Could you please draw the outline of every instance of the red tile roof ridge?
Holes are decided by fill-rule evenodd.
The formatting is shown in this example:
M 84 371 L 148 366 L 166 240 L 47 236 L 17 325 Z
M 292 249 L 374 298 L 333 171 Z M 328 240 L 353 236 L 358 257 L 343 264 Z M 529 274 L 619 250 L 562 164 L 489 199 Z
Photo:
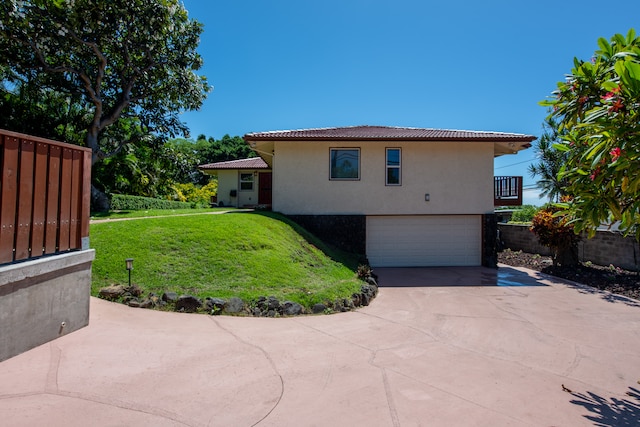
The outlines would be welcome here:
M 532 141 L 537 137 L 520 133 L 450 129 L 428 128 L 389 126 L 359 125 L 357 126 L 335 127 L 324 127 L 288 130 L 279 130 L 249 133 L 244 136 L 245 140 L 265 138 L 272 139 L 279 137 L 298 139 L 325 139 L 329 138 L 348 139 L 366 139 L 385 138 L 435 140 L 445 140 L 449 139 L 458 140 L 471 140 L 477 138 L 486 138 L 495 137 L 502 140 L 507 139 L 512 139 Z M 409 131 L 404 133 L 401 131 Z
M 250 158 L 240 159 L 218 162 L 211 163 L 198 166 L 199 169 L 268 169 L 269 167 L 265 161 L 259 157 L 252 157 Z

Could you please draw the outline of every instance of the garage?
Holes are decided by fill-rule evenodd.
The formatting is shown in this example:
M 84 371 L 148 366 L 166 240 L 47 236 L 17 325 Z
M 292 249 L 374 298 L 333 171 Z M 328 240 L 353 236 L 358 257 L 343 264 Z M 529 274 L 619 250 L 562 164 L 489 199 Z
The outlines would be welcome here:
M 427 215 L 425 216 L 371 216 L 366 219 L 366 247 L 367 255 L 370 265 L 374 267 L 414 267 L 437 266 L 481 266 L 482 246 L 482 240 L 481 215 Z

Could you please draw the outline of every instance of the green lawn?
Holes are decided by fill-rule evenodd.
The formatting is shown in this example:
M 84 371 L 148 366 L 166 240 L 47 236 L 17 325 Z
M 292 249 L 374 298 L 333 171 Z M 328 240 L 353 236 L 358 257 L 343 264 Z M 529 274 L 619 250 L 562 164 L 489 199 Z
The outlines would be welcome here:
M 194 295 L 203 298 L 207 296 L 225 298 L 237 296 L 249 303 L 261 296 L 275 296 L 281 300 L 291 300 L 308 307 L 319 302 L 332 301 L 339 297 L 347 298 L 359 290 L 362 282 L 356 278 L 357 256 L 331 250 L 296 225 L 276 213 L 235 213 L 215 215 L 173 216 L 138 220 L 95 223 L 91 225 L 90 234 L 91 245 L 97 252 L 93 265 L 92 294 L 96 296 L 100 288 L 114 283 L 126 284 L 128 279 L 125 258 L 135 258 L 131 281 L 147 291 L 159 294 L 165 291 Z

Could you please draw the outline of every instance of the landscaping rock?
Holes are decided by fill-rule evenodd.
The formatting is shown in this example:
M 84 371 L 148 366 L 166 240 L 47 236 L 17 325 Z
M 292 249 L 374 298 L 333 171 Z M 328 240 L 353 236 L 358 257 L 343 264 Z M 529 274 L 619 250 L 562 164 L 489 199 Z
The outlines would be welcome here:
M 243 311 L 245 307 L 243 300 L 237 297 L 231 297 L 226 303 L 224 307 L 224 312 L 232 314 L 239 313 Z
M 175 304 L 175 310 L 178 311 L 186 312 L 190 313 L 195 312 L 202 307 L 202 301 L 194 296 L 188 295 L 181 295 L 177 300 Z
M 303 311 L 303 307 L 299 304 L 294 302 L 289 301 L 285 301 L 282 305 L 283 309 L 283 314 L 289 316 L 293 316 L 302 314 Z
M 362 306 L 362 299 L 361 294 L 355 293 L 352 296 L 352 302 L 354 307 L 358 307 Z
M 150 293 L 148 299 L 153 303 L 154 307 L 157 306 L 162 305 L 163 301 L 160 298 L 160 297 L 153 293 Z
M 282 310 L 281 304 L 277 298 L 273 296 L 269 296 L 267 300 L 267 307 L 269 310 L 273 310 L 279 312 Z
M 282 314 L 282 307 L 280 303 L 277 298 L 273 296 L 266 297 L 260 296 L 256 302 L 256 306 L 260 311 L 262 316 L 269 316 L 269 312 L 273 311 L 278 314 Z
M 312 308 L 312 312 L 315 314 L 323 313 L 327 308 L 326 305 L 325 305 L 321 303 L 316 303 L 318 304 L 314 304 Z
M 226 302 L 224 299 L 207 297 L 205 300 L 205 307 L 212 312 L 210 313 L 212 314 L 220 314 L 223 310 L 225 306 Z
M 110 285 L 110 286 L 99 289 L 99 296 L 106 299 L 111 300 L 115 300 L 119 298 L 124 295 L 125 291 L 125 287 L 121 285 Z
M 149 298 L 146 299 L 139 303 L 139 307 L 142 308 L 154 308 L 155 306 L 154 302 Z
M 378 285 L 377 281 L 374 277 L 370 276 L 369 276 L 365 279 L 367 283 L 376 287 L 378 287 Z
M 164 292 L 162 296 L 162 299 L 163 301 L 172 303 L 177 301 L 178 299 L 178 297 L 177 293 L 173 292 Z
M 352 310 L 353 308 L 353 301 L 345 298 L 346 299 L 338 299 L 334 302 L 333 307 L 334 311 L 339 312 L 347 312 Z
M 141 303 L 136 299 L 130 299 L 132 300 L 128 301 L 127 305 L 130 307 L 136 308 L 140 308 L 141 307 Z
M 130 286 L 125 288 L 125 292 L 126 292 L 135 297 L 139 297 L 143 294 L 143 290 L 138 285 L 134 284 L 133 284 Z

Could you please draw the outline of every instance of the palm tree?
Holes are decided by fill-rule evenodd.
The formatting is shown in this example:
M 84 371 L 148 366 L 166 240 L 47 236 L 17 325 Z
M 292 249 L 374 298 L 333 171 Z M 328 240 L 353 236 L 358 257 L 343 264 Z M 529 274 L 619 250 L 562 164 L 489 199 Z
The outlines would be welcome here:
M 540 179 L 536 182 L 537 186 L 541 191 L 540 197 L 547 197 L 550 202 L 557 202 L 567 194 L 565 190 L 566 186 L 565 180 L 559 179 L 558 175 L 566 159 L 566 153 L 555 149 L 553 145 L 562 141 L 562 131 L 559 131 L 557 121 L 552 117 L 548 117 L 543 124 L 543 133 L 535 145 L 535 149 L 539 162 L 534 164 L 529 165 L 528 171 L 531 177 L 539 177 Z

